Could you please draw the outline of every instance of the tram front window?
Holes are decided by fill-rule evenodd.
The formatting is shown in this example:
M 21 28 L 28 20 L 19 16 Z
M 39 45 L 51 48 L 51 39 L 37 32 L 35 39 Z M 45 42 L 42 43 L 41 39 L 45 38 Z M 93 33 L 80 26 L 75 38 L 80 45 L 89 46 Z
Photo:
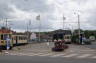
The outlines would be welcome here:
M 4 34 L 4 40 L 6 40 L 6 39 L 8 35 L 9 34 Z
M 1 36 L 1 40 L 6 40 L 7 36 L 11 37 L 11 35 L 9 34 L 2 34 Z
M 3 34 L 1 34 L 1 40 L 5 39 L 3 38 Z

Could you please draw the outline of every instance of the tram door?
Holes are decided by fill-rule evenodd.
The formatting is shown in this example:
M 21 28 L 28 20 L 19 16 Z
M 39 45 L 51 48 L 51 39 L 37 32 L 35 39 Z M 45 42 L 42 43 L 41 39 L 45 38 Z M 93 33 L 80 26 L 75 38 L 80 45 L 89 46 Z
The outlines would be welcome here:
M 16 45 L 18 45 L 18 37 L 16 35 Z

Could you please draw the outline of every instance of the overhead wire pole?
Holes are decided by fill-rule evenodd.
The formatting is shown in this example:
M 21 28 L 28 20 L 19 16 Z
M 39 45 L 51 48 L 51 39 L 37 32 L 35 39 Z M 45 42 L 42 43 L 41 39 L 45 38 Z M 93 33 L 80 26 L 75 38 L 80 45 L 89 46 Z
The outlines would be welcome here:
M 64 26 L 65 22 L 64 22 L 66 18 L 64 17 L 64 13 L 63 16 L 63 29 L 64 31 Z
M 64 14 L 63 16 L 63 31 L 64 29 Z
M 40 38 L 41 33 L 40 35 L 41 27 L 40 16 L 39 14 L 36 18 L 36 20 L 40 21 L 39 22 L 39 28 L 38 26 L 39 29 L 39 33 L 38 35 L 39 39 L 39 43 L 41 40 L 41 36 Z
M 27 23 L 27 42 L 28 42 L 30 37 L 29 37 L 31 29 L 29 28 L 31 24 L 31 20 L 30 19 Z
M 78 36 L 79 40 L 79 44 L 80 42 L 80 32 L 81 34 L 80 29 L 80 15 L 78 13 L 78 30 L 79 38 Z
M 26 23 L 27 27 L 27 35 L 26 33 L 27 37 L 27 44 L 28 42 L 28 33 L 29 35 L 28 31 L 29 29 L 28 22 Z
M 41 22 L 39 20 L 39 43 L 41 40 L 41 35 L 40 37 L 41 33 L 40 35 L 41 29 Z
M 0 17 L 0 24 L 2 20 Z M 1 28 L 1 24 L 0 26 Z
M 81 34 L 80 29 L 80 15 L 76 13 L 73 14 L 77 14 L 77 18 L 78 24 L 78 38 L 79 40 L 78 40 L 80 44 L 80 34 Z
M 29 20 L 29 24 L 28 22 L 29 28 L 28 39 L 28 41 L 30 41 L 30 37 L 31 29 L 31 20 Z
M 78 28 L 79 40 L 79 44 L 80 42 L 80 33 L 81 35 L 80 26 L 80 14 L 78 14 Z M 80 8 L 81 2 L 79 2 L 78 13 L 80 10 Z
M 5 26 L 7 30 L 9 26 L 8 23 L 9 22 L 11 22 L 7 20 L 9 19 L 7 18 L 5 18 Z M 10 29 L 10 28 L 9 27 L 9 29 Z
M 5 18 L 6 26 L 5 26 L 7 29 L 7 21 L 8 23 L 7 18 Z

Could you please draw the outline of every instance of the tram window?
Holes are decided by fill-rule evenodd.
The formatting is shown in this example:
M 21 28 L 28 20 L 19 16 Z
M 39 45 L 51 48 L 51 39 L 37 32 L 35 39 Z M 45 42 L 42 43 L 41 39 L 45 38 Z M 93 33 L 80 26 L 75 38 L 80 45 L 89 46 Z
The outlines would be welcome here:
M 70 36 L 66 36 L 66 39 L 70 39 Z
M 25 37 L 25 41 L 27 38 L 28 37 Z
M 26 37 L 24 37 L 24 40 L 26 40 Z
M 21 40 L 23 40 L 23 37 L 21 37 Z
M 23 37 L 21 35 L 21 40 L 23 40 Z
M 19 40 L 21 40 L 21 37 L 19 37 Z
M 25 40 L 25 37 L 23 37 L 23 40 Z
M 16 37 L 14 37 L 14 40 L 16 40 Z
M 9 34 L 9 38 L 11 38 L 11 34 Z
M 65 39 L 67 39 L 67 36 L 65 36 Z
M 21 36 L 20 35 L 19 40 L 23 40 L 23 37 Z
M 1 40 L 3 40 L 3 34 L 1 34 Z
M 25 37 L 25 41 L 27 38 L 28 37 Z
M 8 35 L 9 34 L 4 34 L 3 36 L 3 40 L 7 40 L 6 39 Z
M 25 39 L 25 37 L 21 37 L 23 38 L 24 41 Z

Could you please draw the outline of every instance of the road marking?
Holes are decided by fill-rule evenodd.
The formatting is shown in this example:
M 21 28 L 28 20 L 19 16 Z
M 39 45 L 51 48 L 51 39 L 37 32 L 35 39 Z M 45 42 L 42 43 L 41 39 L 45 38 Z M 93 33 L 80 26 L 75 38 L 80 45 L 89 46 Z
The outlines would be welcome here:
M 16 55 L 18 54 L 11 53 L 9 54 L 7 55 Z
M 81 56 L 77 56 L 77 58 L 85 58 L 91 56 L 93 54 L 82 54 Z
M 79 54 L 68 54 L 70 55 L 61 56 L 64 57 L 72 57 L 77 55 Z
M 56 54 L 52 56 L 50 57 L 58 57 L 66 55 L 64 54 Z
M 40 55 L 37 56 L 49 56 L 54 54 L 52 53 L 48 53 L 46 54 L 47 53 Z
M 42 54 L 44 53 L 33 53 L 29 54 L 29 53 L 26 55 L 37 56 Z
M 63 53 L 59 54 L 60 53 L 25 53 L 17 52 L 15 53 L 9 53 L 8 55 L 21 56 L 40 56 L 44 57 L 42 56 L 50 57 L 54 57 L 52 58 L 57 57 L 63 57 L 70 58 L 72 57 L 75 58 L 73 57 L 77 58 L 91 58 L 96 59 L 96 56 L 93 56 L 93 54 L 77 54 L 71 53 L 67 54 Z M 90 56 L 91 56 L 92 57 L 90 57 Z
M 91 57 L 94 59 L 96 59 L 96 56 Z

